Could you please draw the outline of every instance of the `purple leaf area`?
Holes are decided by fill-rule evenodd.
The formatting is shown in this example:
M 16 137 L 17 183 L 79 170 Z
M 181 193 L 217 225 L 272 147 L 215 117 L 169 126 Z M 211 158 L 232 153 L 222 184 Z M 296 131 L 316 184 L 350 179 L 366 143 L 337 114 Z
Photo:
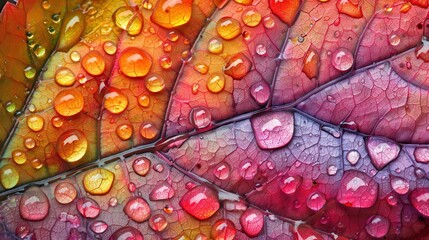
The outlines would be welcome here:
M 0 108 L 0 122 L 8 122 L 0 134 L 0 140 L 4 146 L 0 163 L 0 239 L 107 239 L 111 240 L 128 239 L 221 240 L 244 239 L 429 239 L 429 19 L 428 0 L 390 1 L 350 0 L 253 0 L 174 1 L 164 0 L 140 2 L 113 0 L 106 5 L 104 1 L 69 0 L 67 7 L 78 6 L 76 16 L 85 24 L 67 48 L 82 54 L 77 61 L 61 46 L 49 46 L 45 67 L 39 61 L 32 70 L 31 82 L 37 81 L 30 94 L 25 93 L 14 108 Z M 57 81 L 58 67 L 81 73 L 79 82 L 60 85 Z M 78 107 L 52 105 L 52 99 L 68 101 L 60 94 L 66 90 L 76 93 Z M 24 29 L 1 30 L 4 24 L 0 20 L 0 42 L 5 32 L 17 32 L 23 40 L 30 36 Z M 7 19 L 15 11 L 20 20 L 28 15 L 7 5 Z M 23 115 L 2 113 L 22 106 Z M 0 77 L 12 75 L 0 65 Z M 47 1 L 29 0 L 45 8 Z M 103 65 L 91 66 L 91 59 L 97 59 Z M 120 22 L 126 11 L 129 15 L 125 25 Z M 97 11 L 90 11 L 93 3 Z

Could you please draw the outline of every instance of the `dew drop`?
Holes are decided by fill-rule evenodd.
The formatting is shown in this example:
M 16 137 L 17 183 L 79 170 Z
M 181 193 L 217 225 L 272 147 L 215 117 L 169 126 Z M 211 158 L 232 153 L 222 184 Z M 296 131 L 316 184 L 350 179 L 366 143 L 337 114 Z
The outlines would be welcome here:
M 133 133 L 133 127 L 129 124 L 120 124 L 116 129 L 116 133 L 120 139 L 125 141 L 126 140 L 130 139 Z
M 145 85 L 147 90 L 153 93 L 155 93 L 159 92 L 163 90 L 165 86 L 165 82 L 163 78 L 161 76 L 157 75 L 152 75 L 145 78 Z
M 326 199 L 324 194 L 319 192 L 315 192 L 311 194 L 310 195 L 307 200 L 307 207 L 311 209 L 311 210 L 318 211 L 323 208 L 326 202 Z
M 141 107 L 145 107 L 145 108 L 149 106 L 150 104 L 150 98 L 147 94 L 143 94 L 138 97 L 138 102 Z
M 161 232 L 162 231 L 166 228 L 168 224 L 167 220 L 164 215 L 160 214 L 156 214 L 152 216 L 151 216 L 149 220 L 149 225 L 151 229 L 157 232 Z
M 116 25 L 118 27 L 124 30 L 126 30 L 129 35 L 134 36 L 138 35 L 141 33 L 143 26 L 143 18 L 142 14 L 138 11 L 136 13 L 132 7 L 126 6 L 124 6 L 119 8 L 113 13 L 112 17 L 113 21 Z
M 167 42 L 163 44 L 163 51 L 166 52 L 171 52 L 172 48 L 172 45 L 169 43 Z
M 365 228 L 368 234 L 375 238 L 381 238 L 385 236 L 388 232 L 390 227 L 390 223 L 388 219 L 387 218 L 380 215 L 374 215 L 369 218 Z
M 249 8 L 250 9 L 245 10 L 242 15 L 242 20 L 245 25 L 251 27 L 255 27 L 260 23 L 262 18 L 260 13 L 257 10 Z
M 119 66 L 121 71 L 126 75 L 130 77 L 143 77 L 147 75 L 152 65 L 152 59 L 150 55 L 145 51 L 141 49 L 133 47 L 130 47 L 123 50 L 119 58 Z
M 152 201 L 166 200 L 169 199 L 173 198 L 175 194 L 175 191 L 173 187 L 168 183 L 164 181 L 159 183 L 154 187 L 149 195 L 149 199 Z
M 76 79 L 75 75 L 70 69 L 65 67 L 60 67 L 56 72 L 54 77 L 56 82 L 59 86 L 63 86 L 68 87 L 66 86 L 71 86 L 75 83 Z
M 209 66 L 207 66 L 207 65 L 203 63 L 198 63 L 200 64 L 195 64 L 193 68 L 194 68 L 194 70 L 204 75 L 208 72 L 209 68 Z
M 90 170 L 86 172 L 82 180 L 82 181 L 85 191 L 93 195 L 103 195 L 109 192 L 113 184 L 115 178 L 115 174 L 109 170 L 108 170 L 104 168 L 96 168 Z
M 93 51 L 88 52 L 82 59 L 81 65 L 88 73 L 94 76 L 98 76 L 104 73 L 104 72 L 106 65 L 103 56 L 97 51 L 93 50 Z
M 218 93 L 222 91 L 224 89 L 225 85 L 225 77 L 223 74 L 219 73 L 215 73 L 211 75 L 207 81 L 207 88 L 210 92 L 214 93 Z
M 230 17 L 224 17 L 220 19 L 219 20 L 216 25 L 216 30 L 219 36 L 224 39 L 227 40 L 231 40 L 235 38 L 240 35 L 242 30 L 241 29 L 240 23 L 236 20 Z
M 51 5 L 50 6 L 50 2 L 48 0 L 44 0 L 46 1 L 43 1 L 41 5 L 43 9 L 47 10 L 48 9 L 49 9 Z
M 286 176 L 288 175 L 284 176 L 279 179 L 278 184 L 282 192 L 286 194 L 292 194 L 296 192 L 302 181 L 302 178 L 298 176 Z
M 135 240 L 144 240 L 144 238 L 141 232 L 135 228 L 133 227 L 125 226 L 127 227 L 123 227 L 117 230 L 110 236 L 109 240 L 126 240 L 130 239 Z
M 147 175 L 151 165 L 151 161 L 146 157 L 140 157 L 135 159 L 132 166 L 135 173 L 141 176 L 145 176 Z
M 27 125 L 32 131 L 37 132 L 42 130 L 44 126 L 44 120 L 40 115 L 36 114 L 31 114 L 33 115 L 28 116 L 26 121 Z
M 7 112 L 12 113 L 16 110 L 16 106 L 15 103 L 8 101 L 7 103 L 6 101 L 5 107 Z
M 411 9 L 412 5 L 410 2 L 407 2 L 403 4 L 400 9 L 400 12 L 405 13 L 406 13 Z
M 338 170 L 338 167 L 334 165 L 332 165 L 328 167 L 327 172 L 329 176 L 337 175 L 336 174 Z
M 244 211 L 242 215 L 240 217 L 240 223 L 244 232 L 245 232 L 247 236 L 251 237 L 255 237 L 259 235 L 262 230 L 264 226 L 264 216 L 262 212 L 258 210 L 252 208 L 248 208 L 248 209 Z
M 192 0 L 171 1 L 169 0 L 161 0 L 156 3 L 151 17 L 151 21 L 165 28 L 169 29 L 184 25 L 184 24 L 188 23 L 191 18 L 192 12 Z
M 275 25 L 275 21 L 273 17 L 274 16 L 268 15 L 264 17 L 263 16 L 262 22 L 263 20 L 263 24 L 265 28 L 270 29 L 274 27 Z
M 243 5 L 251 5 L 253 2 L 253 0 L 233 0 L 236 2 Z
M 128 104 L 128 100 L 127 96 L 118 89 L 111 88 L 104 96 L 103 107 L 111 113 L 113 114 L 117 114 L 121 113 L 127 108 Z
M 12 153 L 12 158 L 15 163 L 19 165 L 23 164 L 27 161 L 27 157 L 26 153 L 20 150 L 14 150 Z
M 390 45 L 394 46 L 398 46 L 400 44 L 401 40 L 400 36 L 394 33 L 392 33 L 389 37 L 389 41 Z
M 258 115 L 251 118 L 251 122 L 254 133 L 256 138 L 256 142 L 258 146 L 262 149 L 273 149 L 285 146 L 290 142 L 294 133 L 294 117 L 292 113 L 288 112 L 273 112 L 260 115 Z
M 40 58 L 44 57 L 46 53 L 46 49 L 43 46 L 39 45 L 35 45 L 33 49 L 33 51 L 36 56 L 36 57 Z
M 417 178 L 420 179 L 424 177 L 425 177 L 426 174 L 424 170 L 420 168 L 416 167 L 415 169 L 414 167 L 414 173 Z
M 36 75 L 36 73 L 37 73 L 35 68 L 31 66 L 27 66 L 24 70 L 24 75 L 26 78 L 31 80 L 32 78 L 33 80 Z
M 31 233 L 31 227 L 29 223 L 27 222 L 22 222 L 18 224 L 15 230 L 15 235 L 21 239 L 28 239 L 32 240 L 31 236 L 32 237 L 34 233 Z
M 64 122 L 63 118 L 58 116 L 54 116 L 51 120 L 52 125 L 56 128 L 60 128 L 63 124 Z
M 278 18 L 289 26 L 292 26 L 293 23 L 299 10 L 301 4 L 299 0 L 280 1 L 276 0 L 269 0 L 269 6 L 274 15 L 276 15 Z
M 354 63 L 354 61 L 353 54 L 348 49 L 344 48 L 337 48 L 332 54 L 331 63 L 335 69 L 336 69 L 343 72 L 351 69 Z
M 175 31 L 170 31 L 167 36 L 168 40 L 172 42 L 177 42 L 177 41 L 179 38 L 179 34 Z
M 391 186 L 394 191 L 399 194 L 406 194 L 409 190 L 409 185 L 408 181 L 400 177 L 392 176 L 391 175 L 390 182 Z
M 215 240 L 231 240 L 235 239 L 236 234 L 237 230 L 233 222 L 227 219 L 222 218 L 218 220 L 213 224 L 211 232 L 211 237 Z
M 229 164 L 221 162 L 214 168 L 213 172 L 214 176 L 220 180 L 225 180 L 230 177 L 231 168 Z
M 38 170 L 36 169 L 41 169 L 43 167 L 43 163 L 40 159 L 36 158 L 33 158 L 30 162 L 31 166 L 35 169 Z
M 379 170 L 383 168 L 395 159 L 396 159 L 399 154 L 400 150 L 400 147 L 395 143 L 393 141 L 375 138 L 373 137 L 369 137 L 366 142 L 366 146 L 371 160 L 374 166 Z
M 117 49 L 117 47 L 115 43 L 111 41 L 106 41 L 105 43 L 104 41 L 103 47 L 104 51 L 109 55 L 114 55 L 116 53 Z
M 354 3 L 349 0 L 337 0 L 336 6 L 339 13 L 341 13 L 349 16 L 355 18 L 362 18 L 363 16 L 362 7 L 357 4 Z
M 73 184 L 66 182 L 61 182 L 55 187 L 54 194 L 56 201 L 62 204 L 68 204 L 72 202 L 77 196 L 77 190 Z
M 146 200 L 141 197 L 131 197 L 127 202 L 125 206 L 124 207 L 124 211 L 127 216 L 134 221 L 138 223 L 141 223 L 149 219 L 151 212 L 150 208 Z
M 195 186 L 195 187 L 186 192 L 180 200 L 179 204 L 185 211 L 191 215 L 199 220 L 204 220 L 209 218 L 216 213 L 220 206 L 218 196 L 216 192 L 205 186 Z
M 161 67 L 162 68 L 166 70 L 170 69 L 172 65 L 172 61 L 170 57 L 166 55 L 163 56 L 158 59 L 159 64 Z
M 249 160 L 244 160 L 240 162 L 239 169 L 239 173 L 242 178 L 246 180 L 251 180 L 254 178 L 258 171 L 258 165 Z
M 36 146 L 36 142 L 33 138 L 29 137 L 30 138 L 25 138 L 24 142 L 24 146 L 28 149 L 32 149 Z
M 216 37 L 210 39 L 208 43 L 208 47 L 207 48 L 209 52 L 215 54 L 219 54 L 223 52 L 223 45 L 222 40 Z
M 14 166 L 10 164 L 6 164 L 0 168 L 0 182 L 5 189 L 10 189 L 14 187 L 18 184 L 19 180 L 19 175 L 18 171 L 14 168 Z
M 267 103 L 269 99 L 270 95 L 270 86 L 264 81 L 260 81 L 253 84 L 250 89 L 250 93 L 252 97 L 255 101 L 257 103 L 260 105 L 263 105 Z
M 60 158 L 67 162 L 74 162 L 78 161 L 83 158 L 86 153 L 88 147 L 88 143 L 86 137 L 81 131 L 77 130 L 68 130 L 60 135 L 57 140 L 56 151 Z
M 211 123 L 211 114 L 210 110 L 204 107 L 196 107 L 191 110 L 190 115 L 191 125 L 192 123 L 195 127 L 199 129 L 204 128 L 210 125 Z
M 414 151 L 414 156 L 417 162 L 426 164 L 429 163 L 429 148 L 425 147 L 416 147 Z
M 83 217 L 93 219 L 99 216 L 101 210 L 99 204 L 94 200 L 88 197 L 80 197 L 76 202 L 76 207 L 78 211 Z
M 153 139 L 157 136 L 158 132 L 158 130 L 153 123 L 149 122 L 145 122 L 141 124 L 140 131 L 141 136 L 145 139 L 149 140 Z
M 398 201 L 398 197 L 397 199 L 396 195 L 392 194 L 389 194 L 386 198 L 386 202 L 391 206 L 396 206 Z
M 45 194 L 40 188 L 36 186 L 32 186 L 27 189 L 21 197 L 19 204 L 19 212 L 22 219 L 30 221 L 38 221 L 42 220 L 46 218 L 49 212 L 50 205 L 49 200 Z
M 90 230 L 95 233 L 100 234 L 104 233 L 107 229 L 108 228 L 108 224 L 103 221 L 102 221 L 96 220 L 98 221 L 93 221 L 89 226 Z
M 83 14 L 79 11 L 68 11 L 65 16 L 63 20 L 61 29 L 59 34 L 58 45 L 57 49 L 62 52 L 66 52 L 78 42 L 81 40 L 81 36 L 84 31 L 85 27 L 85 20 Z
M 246 76 L 250 70 L 252 66 L 252 62 L 247 58 L 245 54 L 241 53 L 238 53 L 229 59 L 229 60 L 224 67 L 224 73 L 230 76 L 234 79 L 240 80 Z
M 345 172 L 342 179 L 339 191 L 337 192 L 337 196 L 336 198 L 338 202 L 346 206 L 356 208 L 369 208 L 374 204 L 378 197 L 378 184 L 373 180 L 367 174 L 353 170 Z
M 356 150 L 351 150 L 347 152 L 346 158 L 350 164 L 354 166 L 359 161 L 361 156 L 360 157 L 360 153 Z
M 110 198 L 108 203 L 110 207 L 115 207 L 117 205 L 118 201 L 116 197 L 111 197 L 113 198 Z
M 192 86 L 192 94 L 196 95 L 198 93 L 199 85 L 196 83 L 195 82 Z
M 79 62 L 81 58 L 81 57 L 80 53 L 76 51 L 72 51 L 69 56 L 72 61 L 75 62 Z
M 309 48 L 304 57 L 303 64 L 302 72 L 306 74 L 306 76 L 310 79 L 317 78 L 319 74 L 320 61 L 320 57 L 318 52 L 313 48 Z

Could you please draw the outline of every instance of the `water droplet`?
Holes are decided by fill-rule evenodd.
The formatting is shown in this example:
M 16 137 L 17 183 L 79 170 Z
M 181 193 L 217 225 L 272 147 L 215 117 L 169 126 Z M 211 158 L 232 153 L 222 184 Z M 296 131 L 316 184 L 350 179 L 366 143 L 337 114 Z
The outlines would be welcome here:
M 19 165 L 23 164 L 27 161 L 27 157 L 26 153 L 20 150 L 14 150 L 12 153 L 12 158 L 15 163 Z
M 104 41 L 103 47 L 104 51 L 109 55 L 114 55 L 116 53 L 117 49 L 117 47 L 115 43 L 111 41 L 106 41 L 105 43 Z
M 297 0 L 282 1 L 274 0 L 269 0 L 269 6 L 274 15 L 276 15 L 278 18 L 289 26 L 293 26 L 292 25 L 295 19 L 301 4 L 301 1 Z
M 192 0 L 171 1 L 169 0 L 161 0 L 156 3 L 151 17 L 151 21 L 165 28 L 169 29 L 184 25 L 184 24 L 188 23 L 191 17 L 192 13 Z
M 197 128 L 199 129 L 204 128 L 210 125 L 211 123 L 211 114 L 210 110 L 204 107 L 195 107 L 197 108 L 193 108 L 190 113 L 190 118 L 191 124 L 192 124 Z
M 245 54 L 241 53 L 238 53 L 229 59 L 229 60 L 224 67 L 224 73 L 230 76 L 234 79 L 240 80 L 241 79 L 245 77 L 250 70 L 252 66 L 252 62 L 247 58 Z
M 211 39 L 210 39 L 208 43 L 208 47 L 207 48 L 209 52 L 215 54 L 219 54 L 223 52 L 223 44 L 221 39 L 215 37 Z
M 343 72 L 351 69 L 354 63 L 354 61 L 353 54 L 348 49 L 344 48 L 337 48 L 332 54 L 331 63 L 335 69 L 336 69 Z
M 44 126 L 44 120 L 40 115 L 36 114 L 31 114 L 33 115 L 28 116 L 26 121 L 27 125 L 32 131 L 37 132 L 42 130 Z
M 199 220 L 204 220 L 209 218 L 216 213 L 220 206 L 218 198 L 217 193 L 207 187 L 203 186 L 196 186 L 190 190 L 186 192 L 180 200 L 179 204 L 185 211 Z
M 206 64 L 202 63 L 198 64 L 195 64 L 193 68 L 194 68 L 194 70 L 204 75 L 208 72 L 209 68 Z
M 121 71 L 126 75 L 130 77 L 142 77 L 147 75 L 152 65 L 152 59 L 150 55 L 145 51 L 141 49 L 133 47 L 129 47 L 124 50 L 121 54 L 119 60 L 119 66 Z
M 81 40 L 81 36 L 84 31 L 85 27 L 85 22 L 84 17 L 80 11 L 68 11 L 65 16 L 63 20 L 61 29 L 59 34 L 58 45 L 58 51 L 66 52 L 78 42 Z
M 396 206 L 397 202 L 398 202 L 398 198 L 392 193 L 393 194 L 389 194 L 386 198 L 386 202 L 391 206 Z
M 50 2 L 48 0 L 44 0 L 46 1 L 43 1 L 41 5 L 43 9 L 47 10 L 48 9 L 50 8 Z
M 311 210 L 318 211 L 323 208 L 326 202 L 326 199 L 324 194 L 319 192 L 315 192 L 311 194 L 310 195 L 307 200 L 307 207 L 311 209 Z
M 369 218 L 365 228 L 368 234 L 375 238 L 381 238 L 385 236 L 388 232 L 390 227 L 390 223 L 388 219 L 387 218 L 380 215 L 374 215 Z
M 354 3 L 349 0 L 339 0 L 336 5 L 337 9 L 339 12 L 340 13 L 345 14 L 351 17 L 356 18 L 362 18 L 363 16 L 362 8 L 358 4 Z
M 19 180 L 19 174 L 17 170 L 10 164 L 6 164 L 0 168 L 0 182 L 5 189 L 10 189 L 14 187 L 18 184 Z
M 291 140 L 293 136 L 294 132 L 294 117 L 292 113 L 288 112 L 272 112 L 252 117 L 251 122 L 254 132 L 258 146 L 262 149 L 273 149 L 282 147 L 287 145 Z
M 400 36 L 394 33 L 393 33 L 389 36 L 389 40 L 388 38 L 390 45 L 394 46 L 398 46 L 401 41 L 401 40 Z
M 52 125 L 57 128 L 61 127 L 63 124 L 64 123 L 63 118 L 62 118 L 58 116 L 54 116 L 51 120 Z
M 156 93 L 161 91 L 164 89 L 165 85 L 164 79 L 161 76 L 157 75 L 152 75 L 145 78 L 145 85 L 147 90 L 153 93 Z
M 113 197 L 109 199 L 109 206 L 111 207 L 115 207 L 117 205 L 118 201 L 116 197 Z
M 237 231 L 235 227 L 234 223 L 227 219 L 222 218 L 218 220 L 213 224 L 211 232 L 211 237 L 215 240 L 231 240 L 235 239 L 236 233 Z
M 141 124 L 140 131 L 141 136 L 145 139 L 146 139 L 150 140 L 155 138 L 156 137 L 158 133 L 158 129 L 155 127 L 153 123 L 149 122 L 145 122 Z
M 424 170 L 420 168 L 416 167 L 415 169 L 414 167 L 414 173 L 417 178 L 420 179 L 424 177 L 425 177 L 426 174 Z
M 281 190 L 286 194 L 292 194 L 296 192 L 302 181 L 302 178 L 298 176 L 286 176 L 288 175 L 281 177 L 278 182 L 278 184 Z
M 274 27 L 275 26 L 275 22 L 274 18 L 270 15 L 266 15 L 268 16 L 263 17 L 262 22 L 263 20 L 263 24 L 265 28 L 270 29 Z
M 393 190 L 399 194 L 406 194 L 409 190 L 409 185 L 408 181 L 400 177 L 393 176 L 392 175 L 390 179 L 390 183 L 391 185 Z
M 31 240 L 34 233 L 31 233 L 31 227 L 29 223 L 25 222 L 20 222 L 17 226 L 15 230 L 15 235 L 21 239 L 29 239 Z
M 12 113 L 16 110 L 16 106 L 15 103 L 8 101 L 7 103 L 6 101 L 5 107 L 7 112 Z
M 309 48 L 305 55 L 304 56 L 302 72 L 306 74 L 306 76 L 310 79 L 317 78 L 319 73 L 320 61 L 320 57 L 318 52 L 313 48 Z
M 135 228 L 133 227 L 125 226 L 127 227 L 123 227 L 117 230 L 110 236 L 109 240 L 126 240 L 130 239 L 135 240 L 144 240 L 144 238 L 141 232 Z
M 159 63 L 160 67 L 167 70 L 171 68 L 172 64 L 172 61 L 170 57 L 166 55 L 163 56 L 158 59 Z
M 113 184 L 115 177 L 114 173 L 109 170 L 102 168 L 96 168 L 90 170 L 86 172 L 82 180 L 85 191 L 93 195 L 101 195 L 105 194 L 109 192 Z
M 252 35 L 251 34 L 249 31 L 243 31 L 242 35 L 244 40 L 249 41 L 250 40 Z
M 43 163 L 40 159 L 36 158 L 33 158 L 30 162 L 31 166 L 35 169 L 38 170 L 36 169 L 41 169 L 43 167 Z
M 367 139 L 366 144 L 367 149 L 371 160 L 374 166 L 379 170 L 383 168 L 392 161 L 397 158 L 398 154 L 399 154 L 400 150 L 399 146 L 394 142 L 389 140 L 380 139 L 372 137 L 371 137 Z
M 52 35 L 53 33 L 54 35 L 56 31 L 54 27 L 53 26 L 49 26 L 47 29 L 48 33 Z
M 104 95 L 104 99 L 103 104 L 104 108 L 113 114 L 117 114 L 121 113 L 127 108 L 128 104 L 128 100 L 127 96 L 118 89 L 110 88 L 108 92 Z
M 28 149 L 33 149 L 35 147 L 36 143 L 36 141 L 32 138 L 28 137 L 30 138 L 25 138 L 24 142 L 24 146 Z
M 42 220 L 46 218 L 49 212 L 50 205 L 49 200 L 45 194 L 40 188 L 36 186 L 32 186 L 27 189 L 22 196 L 19 202 L 19 212 L 22 219 L 30 221 L 37 221 Z
M 88 197 L 80 197 L 76 202 L 76 207 L 78 211 L 83 217 L 93 219 L 99 216 L 101 210 L 99 204 L 94 200 Z
M 340 138 L 341 136 L 341 131 L 340 133 L 339 129 L 333 127 L 327 126 L 323 126 L 322 125 L 321 130 L 327 133 L 336 138 Z
M 352 150 L 348 151 L 348 152 L 346 156 L 347 161 L 348 160 L 351 165 L 355 165 L 359 160 L 361 156 L 360 157 L 360 153 L 356 150 Z
M 227 40 L 231 40 L 235 38 L 241 34 L 241 28 L 240 24 L 237 20 L 230 17 L 224 17 L 220 19 L 219 20 L 216 25 L 216 30 L 219 36 L 224 39 Z
M 243 5 L 251 5 L 253 2 L 253 0 L 233 0 L 236 2 Z
M 230 177 L 231 168 L 229 164 L 221 162 L 221 163 L 218 164 L 213 171 L 214 176 L 219 179 L 221 180 L 225 180 Z
M 34 79 L 34 76 L 35 78 L 37 71 L 36 73 L 36 69 L 31 66 L 27 66 L 24 70 L 24 75 L 26 78 L 32 80 L 30 79 Z
M 128 188 L 129 192 L 134 193 L 136 190 L 136 185 L 135 184 L 131 182 L 131 183 L 128 184 Z
M 60 67 L 56 72 L 54 77 L 57 84 L 61 86 L 71 86 L 75 83 L 76 79 L 75 75 L 70 69 L 65 67 Z
M 417 162 L 426 164 L 429 163 L 429 148 L 425 147 L 416 147 L 414 151 L 414 156 Z
M 224 89 L 225 85 L 225 77 L 223 74 L 219 73 L 215 73 L 211 75 L 207 81 L 207 88 L 210 92 L 214 93 L 218 93 L 222 91 Z
M 72 51 L 69 56 L 72 61 L 75 62 L 79 62 L 81 58 L 81 57 L 80 53 L 76 51 Z
M 68 130 L 60 135 L 57 141 L 56 150 L 61 159 L 65 160 L 67 162 L 74 162 L 78 161 L 83 158 L 86 153 L 88 147 L 88 143 L 86 137 L 81 131 L 77 130 Z
M 262 230 L 264 226 L 264 216 L 262 212 L 258 210 L 252 208 L 248 208 L 248 209 L 244 211 L 242 215 L 240 217 L 240 223 L 244 232 L 245 232 L 247 236 L 251 237 L 255 237 L 259 235 Z
M 242 20 L 245 25 L 250 27 L 254 27 L 258 25 L 261 21 L 262 18 L 260 13 L 255 9 L 250 8 L 246 10 L 245 10 L 242 15 Z
M 410 2 L 407 2 L 403 4 L 400 9 L 400 12 L 405 13 L 406 13 L 411 9 L 412 5 Z
M 96 220 L 98 221 L 93 221 L 89 226 L 90 230 L 95 233 L 100 234 L 104 233 L 107 229 L 108 228 L 108 224 L 103 221 L 102 221 Z
M 132 166 L 135 173 L 141 176 L 146 176 L 149 170 L 151 165 L 151 162 L 148 158 L 144 157 L 140 157 L 135 159 Z
M 149 219 L 151 212 L 150 208 L 146 200 L 140 197 L 131 197 L 128 201 L 124 207 L 124 211 L 127 216 L 134 221 L 138 223 L 141 223 Z
M 103 56 L 97 51 L 93 50 L 93 51 L 88 52 L 82 59 L 81 65 L 88 73 L 94 76 L 98 76 L 104 73 L 105 67 L 106 65 Z
M 152 201 L 165 200 L 173 198 L 174 194 L 175 196 L 175 191 L 173 187 L 168 183 L 164 181 L 159 183 L 154 187 L 149 195 L 149 199 Z
M 334 165 L 332 165 L 328 167 L 327 171 L 328 175 L 332 176 L 336 174 L 338 170 L 338 167 Z
M 149 224 L 150 228 L 157 232 L 161 232 L 162 231 L 167 227 L 168 223 L 164 215 L 160 214 L 156 214 L 152 216 L 151 216 L 149 220 Z
M 138 97 L 138 101 L 139 105 L 146 108 L 147 107 L 150 105 L 150 98 L 147 94 L 143 94 Z
M 239 172 L 241 177 L 246 180 L 252 180 L 257 173 L 258 171 L 258 165 L 249 160 L 246 159 L 246 160 L 241 161 L 239 167 Z
M 130 139 L 133 133 L 133 129 L 132 125 L 128 124 L 121 124 L 116 128 L 116 132 L 119 138 L 124 141 Z
M 73 184 L 66 182 L 60 182 L 55 188 L 54 192 L 54 196 L 57 201 L 58 202 L 62 204 L 68 204 L 72 202 L 77 196 L 77 190 Z
M 43 46 L 39 45 L 35 45 L 33 49 L 33 51 L 36 56 L 36 57 L 41 58 L 45 56 L 46 50 Z
M 143 18 L 142 14 L 138 11 L 133 11 L 135 10 L 131 7 L 127 6 L 124 6 L 119 8 L 113 13 L 112 18 L 117 27 L 127 31 L 128 35 L 135 36 L 141 33 L 143 26 Z
M 356 208 L 369 208 L 374 204 L 378 197 L 378 184 L 371 178 L 366 174 L 362 172 L 351 170 L 344 173 L 339 190 L 336 198 L 338 202 L 346 206 Z
M 259 105 L 263 105 L 267 103 L 270 96 L 270 86 L 264 81 L 259 81 L 252 85 L 250 89 L 250 93 L 252 97 Z

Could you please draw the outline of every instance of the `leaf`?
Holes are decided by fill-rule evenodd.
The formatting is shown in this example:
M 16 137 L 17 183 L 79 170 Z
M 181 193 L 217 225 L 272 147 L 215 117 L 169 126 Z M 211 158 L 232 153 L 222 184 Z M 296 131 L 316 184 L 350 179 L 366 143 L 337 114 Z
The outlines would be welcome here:
M 57 2 L 21 0 L 16 7 L 8 3 L 1 13 L 0 30 L 0 61 L 8 63 L 0 69 L 6 94 L 0 98 L 3 103 L 10 98 L 20 99 L 12 112 L 1 119 L 4 130 L 2 157 L 0 164 L 0 238 L 117 239 L 132 235 L 137 239 L 318 239 L 427 238 L 429 200 L 427 118 L 428 10 L 428 1 L 391 2 L 351 1 L 251 1 L 245 0 L 223 1 L 103 1 L 63 1 Z M 27 37 L 46 43 L 45 54 L 38 59 Z M 20 47 L 12 52 L 8 38 L 19 37 Z M 26 81 L 23 66 L 34 67 L 34 77 Z M 19 61 L 19 65 L 11 67 L 9 61 Z M 44 20 L 53 21 L 53 29 Z

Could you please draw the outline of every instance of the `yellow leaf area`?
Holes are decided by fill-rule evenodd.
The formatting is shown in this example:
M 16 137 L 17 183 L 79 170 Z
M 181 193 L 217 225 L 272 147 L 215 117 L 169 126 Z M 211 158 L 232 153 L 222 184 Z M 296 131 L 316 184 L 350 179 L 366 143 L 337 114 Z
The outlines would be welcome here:
M 17 6 L 7 2 L 0 15 L 0 88 L 3 92 L 0 96 L 0 146 L 2 146 L 14 124 L 14 115 L 19 114 L 34 83 L 42 67 L 52 51 L 55 47 L 58 38 L 61 22 L 57 21 L 57 17 L 63 15 L 66 9 L 66 1 L 62 0 L 47 2 L 44 5 L 42 0 L 30 0 L 26 1 L 18 1 Z
M 26 110 L 18 117 L 16 129 L 6 147 L 0 163 L 0 191 L 58 174 L 96 160 L 103 156 L 154 141 L 160 136 L 170 93 L 184 60 L 189 57 L 192 46 L 207 19 L 214 11 L 216 7 L 215 3 L 204 1 L 185 1 L 186 6 L 177 5 L 164 9 L 165 1 L 136 2 L 120 0 L 110 1 L 99 0 L 97 1 L 85 1 L 61 15 L 62 27 L 56 50 L 51 56 L 41 72 Z M 167 25 L 163 27 L 153 12 L 165 11 L 161 16 L 167 16 L 174 27 Z M 136 51 L 147 60 L 143 65 L 133 63 Z M 173 16 L 184 11 L 191 11 L 190 19 L 187 12 L 182 17 Z M 147 69 L 140 71 L 144 65 Z

